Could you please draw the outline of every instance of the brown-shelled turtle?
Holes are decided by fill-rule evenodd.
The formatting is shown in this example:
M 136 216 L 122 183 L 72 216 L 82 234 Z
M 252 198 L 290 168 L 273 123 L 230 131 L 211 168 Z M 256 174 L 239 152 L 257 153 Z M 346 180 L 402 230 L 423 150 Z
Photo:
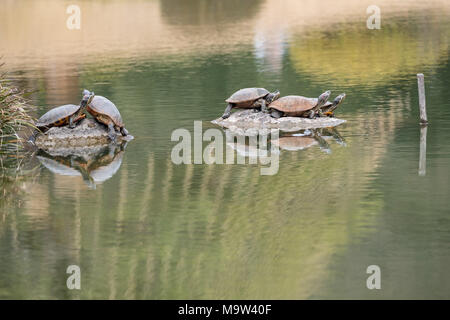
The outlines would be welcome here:
M 87 104 L 87 110 L 95 119 L 101 123 L 105 124 L 108 128 L 108 135 L 110 139 L 114 142 L 116 141 L 116 131 L 121 133 L 123 137 L 128 135 L 128 131 L 125 129 L 123 121 L 120 113 L 116 106 L 108 99 L 102 96 L 94 96 L 92 100 Z M 90 93 L 87 89 L 82 92 L 86 95 L 86 94 Z
M 228 104 L 222 116 L 223 120 L 227 118 L 231 115 L 231 111 L 233 108 L 256 109 L 260 108 L 265 113 L 267 109 L 267 106 L 275 100 L 279 98 L 280 94 L 278 90 L 271 93 L 267 90 L 263 88 L 246 88 L 239 90 L 233 94 L 227 99 L 225 100 Z
M 330 91 L 326 91 L 317 98 L 310 98 L 301 96 L 291 95 L 280 98 L 271 103 L 268 107 L 269 112 L 271 112 L 271 116 L 275 118 L 279 118 L 283 116 L 300 117 L 306 117 L 313 118 L 320 109 L 327 101 L 331 93 Z
M 45 132 L 52 127 L 64 126 L 68 124 L 70 128 L 75 128 L 77 122 L 85 118 L 86 115 L 85 112 L 87 104 L 93 99 L 95 93 L 85 93 L 79 105 L 69 104 L 57 107 L 54 108 L 47 112 L 38 119 L 35 125 L 39 130 L 36 130 L 29 139 L 29 142 L 34 144 L 35 140 L 37 136 L 40 132 Z
M 346 94 L 344 93 L 342 93 L 335 98 L 333 102 L 330 102 L 328 101 L 320 108 L 319 113 L 322 113 L 323 115 L 330 116 L 330 117 L 334 116 L 334 111 L 338 106 L 341 102 L 342 103 L 346 96 Z

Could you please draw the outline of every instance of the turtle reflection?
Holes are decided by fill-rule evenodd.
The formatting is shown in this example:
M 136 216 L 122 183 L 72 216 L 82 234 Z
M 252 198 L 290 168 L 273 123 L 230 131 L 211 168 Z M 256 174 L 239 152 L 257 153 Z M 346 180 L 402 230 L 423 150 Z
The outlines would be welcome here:
M 345 140 L 340 134 L 335 127 L 328 127 L 330 128 L 311 129 L 305 130 L 301 132 L 295 134 L 283 136 L 278 139 L 270 141 L 275 145 L 279 147 L 280 149 L 288 151 L 295 151 L 304 150 L 317 145 L 323 152 L 327 153 L 331 153 L 331 149 L 330 145 L 327 140 L 332 139 L 342 146 L 346 146 Z
M 41 164 L 50 171 L 55 174 L 67 176 L 81 176 L 88 187 L 95 189 L 96 185 L 100 184 L 114 176 L 120 168 L 126 144 L 118 146 L 112 144 L 108 146 L 85 148 L 78 150 L 73 150 L 69 153 L 65 151 L 58 150 L 54 151 L 44 151 L 40 150 L 37 157 Z
M 228 129 L 225 130 L 226 136 L 226 145 L 227 149 L 230 149 L 235 151 L 238 157 L 249 159 L 249 163 L 257 163 L 257 159 L 264 161 L 269 161 L 272 152 L 277 152 L 277 150 L 271 150 L 267 140 L 268 136 L 262 136 L 262 139 L 257 133 L 244 135 L 239 134 Z M 238 159 L 239 164 L 239 158 Z

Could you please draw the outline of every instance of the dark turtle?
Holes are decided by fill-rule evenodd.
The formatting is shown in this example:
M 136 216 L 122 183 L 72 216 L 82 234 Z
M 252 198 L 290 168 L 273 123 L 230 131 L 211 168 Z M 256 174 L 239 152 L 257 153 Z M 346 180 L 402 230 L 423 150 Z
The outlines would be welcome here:
M 345 93 L 342 93 L 335 98 L 333 102 L 331 102 L 327 101 L 320 109 L 320 112 L 324 113 L 322 114 L 330 117 L 334 116 L 333 112 L 344 99 L 345 99 L 346 95 Z
M 120 112 L 115 105 L 111 101 L 106 98 L 102 96 L 94 96 L 92 100 L 88 103 L 87 107 L 87 111 L 98 121 L 108 126 L 109 131 L 108 134 L 109 138 L 114 142 L 116 141 L 116 131 L 120 132 L 124 136 L 128 136 L 128 131 L 125 129 Z M 88 90 L 84 90 L 84 94 L 90 93 Z
M 30 138 L 28 142 L 34 143 L 37 136 L 40 132 L 45 132 L 52 127 L 56 127 L 63 126 L 68 124 L 70 128 L 74 128 L 77 122 L 81 120 L 86 116 L 85 112 L 87 104 L 93 99 L 95 93 L 89 94 L 84 94 L 82 99 L 79 105 L 68 104 L 54 108 L 47 112 L 38 119 L 35 125 L 39 130 L 36 130 Z
M 279 98 L 280 94 L 278 90 L 272 93 L 267 90 L 263 88 L 246 88 L 238 91 L 233 94 L 226 100 L 225 100 L 228 104 L 222 116 L 223 120 L 227 118 L 231 115 L 231 110 L 234 108 L 260 108 L 262 112 L 266 112 L 266 106 L 273 102 L 275 100 Z
M 331 93 L 330 91 L 326 91 L 317 98 L 309 98 L 301 96 L 297 96 L 293 95 L 283 97 L 276 100 L 271 103 L 268 108 L 271 113 L 271 116 L 275 118 L 279 118 L 283 116 L 306 117 L 313 118 L 319 110 L 327 101 Z

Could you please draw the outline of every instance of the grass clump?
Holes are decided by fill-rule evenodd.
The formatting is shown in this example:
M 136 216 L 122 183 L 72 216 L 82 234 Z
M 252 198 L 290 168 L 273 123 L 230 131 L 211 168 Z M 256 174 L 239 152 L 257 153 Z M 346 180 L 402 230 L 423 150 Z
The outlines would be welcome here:
M 4 79 L 4 75 L 0 80 L 0 156 L 19 150 L 23 147 L 23 139 L 21 139 L 19 133 L 26 128 L 34 128 L 34 119 L 29 113 L 31 107 L 27 102 L 26 98 L 27 93 L 9 84 L 8 80 Z

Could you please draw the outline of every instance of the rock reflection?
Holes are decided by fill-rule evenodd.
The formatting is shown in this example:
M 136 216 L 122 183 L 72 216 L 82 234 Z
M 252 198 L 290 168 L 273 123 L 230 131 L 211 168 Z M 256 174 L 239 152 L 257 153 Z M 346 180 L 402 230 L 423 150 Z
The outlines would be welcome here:
M 228 129 L 225 130 L 226 136 L 226 149 L 227 155 L 236 152 L 238 164 L 245 164 L 245 159 L 248 158 L 250 164 L 256 164 L 258 158 L 262 161 L 268 160 L 269 156 L 268 141 L 268 135 L 258 135 L 256 131 L 254 134 L 241 135 Z
M 126 142 L 120 146 L 114 145 L 101 146 L 85 148 L 64 149 L 47 151 L 39 150 L 37 157 L 42 166 L 54 174 L 66 176 L 81 176 L 86 184 L 90 188 L 95 189 L 97 185 L 102 183 L 113 177 L 118 171 L 122 163 L 123 154 L 126 146 Z

